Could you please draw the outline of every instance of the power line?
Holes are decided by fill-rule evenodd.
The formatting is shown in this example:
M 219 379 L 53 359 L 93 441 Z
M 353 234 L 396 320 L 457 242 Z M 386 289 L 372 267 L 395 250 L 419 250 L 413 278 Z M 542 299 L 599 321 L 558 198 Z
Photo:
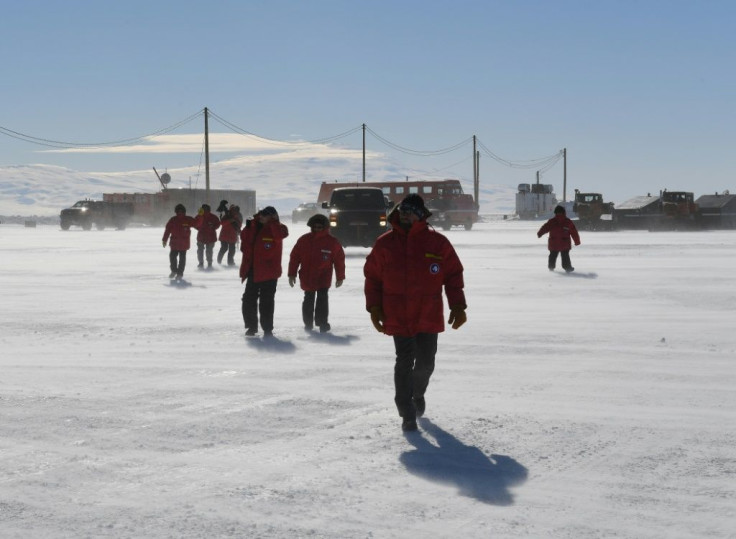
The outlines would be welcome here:
M 241 134 L 254 137 L 275 144 L 293 143 L 293 141 L 286 141 L 265 137 L 251 132 L 225 119 L 208 109 L 210 115 L 223 126 L 238 134 Z M 305 141 L 305 142 L 317 144 L 322 144 L 334 141 L 351 135 L 357 132 L 361 129 L 360 125 L 345 132 L 329 137 L 318 139 Z
M 211 109 L 207 109 L 210 116 L 221 124 L 237 134 L 240 134 L 254 137 L 269 143 L 281 145 L 283 141 L 278 140 L 260 136 L 254 133 L 248 131 L 226 120 L 215 113 Z
M 191 122 L 205 112 L 201 110 L 186 118 L 167 127 L 142 136 L 112 141 L 90 142 L 80 143 L 54 140 L 31 135 L 0 126 L 0 133 L 19 140 L 47 147 L 68 149 L 73 148 L 89 148 L 119 145 L 127 145 L 153 138 L 169 133 Z M 393 142 L 382 136 L 364 124 L 332 136 L 311 140 L 305 142 L 316 144 L 325 144 L 345 138 L 358 132 L 363 128 L 383 144 L 399 152 L 412 155 L 426 157 L 446 154 L 457 150 L 467 145 L 472 141 L 472 136 L 451 146 L 433 150 L 420 150 L 408 148 Z M 477 145 L 483 153 L 498 162 L 511 168 L 526 169 L 536 168 L 542 172 L 548 170 L 561 159 L 563 154 L 562 150 L 550 156 L 524 161 L 513 161 L 500 157 L 492 151 L 476 138 Z M 238 134 L 254 137 L 270 144 L 279 145 L 294 142 L 268 138 L 251 132 L 225 119 L 208 109 L 209 114 L 223 126 Z M 467 160 L 464 160 L 439 170 L 444 170 Z
M 465 158 L 459 161 L 445 167 L 433 170 L 434 173 L 442 172 L 449 169 L 461 164 L 462 164 L 472 159 L 473 157 L 474 156 L 470 155 Z
M 132 138 L 113 141 L 96 142 L 92 143 L 88 142 L 82 143 L 59 141 L 42 138 L 29 135 L 0 126 L 0 132 L 13 138 L 27 142 L 48 147 L 61 148 L 83 148 L 107 146 L 118 145 L 127 145 L 171 132 L 190 122 L 195 118 L 202 114 L 202 110 L 185 119 L 170 126 L 147 135 Z
M 562 149 L 553 155 L 526 161 L 511 161 L 500 157 L 490 150 L 481 142 L 477 141 L 479 148 L 487 155 L 498 162 L 511 168 L 526 169 L 545 167 L 545 170 L 549 168 L 562 158 L 563 154 Z
M 316 144 L 323 144 L 344 138 L 362 130 L 362 126 L 358 126 L 348 131 L 334 136 L 321 139 L 309 140 L 308 142 Z
M 392 148 L 403 153 L 420 156 L 429 156 L 445 154 L 456 150 L 472 141 L 472 136 L 450 147 L 436 150 L 417 150 L 406 148 L 389 141 L 375 132 L 370 128 L 366 126 L 366 131 L 373 135 L 379 141 Z

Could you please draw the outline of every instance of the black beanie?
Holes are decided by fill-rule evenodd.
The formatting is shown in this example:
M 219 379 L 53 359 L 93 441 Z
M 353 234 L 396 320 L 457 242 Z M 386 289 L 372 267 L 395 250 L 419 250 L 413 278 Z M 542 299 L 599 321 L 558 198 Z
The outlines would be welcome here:
M 422 198 L 417 194 L 410 194 L 403 199 L 399 205 L 399 211 L 408 211 L 413 213 L 419 217 L 420 219 L 428 217 L 430 213 L 425 206 Z
M 316 224 L 322 224 L 323 228 L 328 228 L 329 222 L 326 216 L 322 214 L 316 214 L 309 218 L 309 219 L 306 223 L 308 227 L 312 228 Z

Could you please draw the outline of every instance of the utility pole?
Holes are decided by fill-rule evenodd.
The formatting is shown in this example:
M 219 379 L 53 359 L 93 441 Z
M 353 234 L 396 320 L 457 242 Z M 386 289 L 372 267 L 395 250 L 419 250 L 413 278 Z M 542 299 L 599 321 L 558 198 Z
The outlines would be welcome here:
M 478 150 L 476 153 L 476 176 L 474 182 L 474 195 L 476 208 L 479 209 L 479 186 L 480 164 L 480 153 Z
M 365 182 L 366 180 L 366 169 L 365 165 L 366 151 L 366 124 L 364 123 L 362 124 L 363 138 L 363 148 L 362 165 L 363 169 L 362 172 L 362 181 Z
M 566 152 L 566 148 L 563 148 L 563 203 L 566 202 L 566 194 L 567 174 L 567 165 Z
M 479 195 L 479 187 L 478 162 L 477 143 L 477 139 L 476 135 L 473 135 L 473 171 L 474 193 L 474 198 L 476 206 L 480 203 L 478 199 Z
M 204 119 L 205 141 L 205 162 L 206 184 L 206 195 L 205 197 L 208 204 L 210 203 L 209 197 L 210 193 L 210 181 L 209 158 L 209 148 L 208 125 L 208 109 L 206 106 L 204 109 Z

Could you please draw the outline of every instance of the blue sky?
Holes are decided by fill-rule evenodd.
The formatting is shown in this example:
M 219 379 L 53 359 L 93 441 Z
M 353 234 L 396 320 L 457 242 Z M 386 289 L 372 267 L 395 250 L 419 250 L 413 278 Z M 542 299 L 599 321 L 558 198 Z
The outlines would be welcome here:
M 316 140 L 348 131 L 363 124 L 396 145 L 420 151 L 448 148 L 476 134 L 485 147 L 508 161 L 523 162 L 568 149 L 568 198 L 573 187 L 600 192 L 615 202 L 662 188 L 695 191 L 696 195 L 736 188 L 732 165 L 736 103 L 736 2 L 724 1 L 398 1 L 123 1 L 26 1 L 3 5 L 4 34 L 0 56 L 3 78 L 0 126 L 36 137 L 69 142 L 106 142 L 142 136 L 175 124 L 206 107 L 244 130 L 279 141 Z M 46 148 L 0 134 L 0 166 L 37 163 L 56 164 L 80 170 L 121 170 L 195 164 L 201 159 L 199 150 L 149 156 L 145 152 L 71 153 L 45 152 Z M 434 157 L 400 153 L 369 135 L 368 146 L 414 168 L 447 170 L 447 175 L 472 177 L 471 146 Z M 481 181 L 514 185 L 535 180 L 535 169 L 510 168 L 481 153 Z M 563 170 L 561 161 L 542 176 L 561 195 Z M 363 139 L 358 131 L 336 143 L 360 149 Z M 202 132 L 199 118 L 176 131 L 179 135 Z M 211 121 L 210 130 L 228 132 L 222 125 Z M 233 154 L 214 152 L 213 159 Z

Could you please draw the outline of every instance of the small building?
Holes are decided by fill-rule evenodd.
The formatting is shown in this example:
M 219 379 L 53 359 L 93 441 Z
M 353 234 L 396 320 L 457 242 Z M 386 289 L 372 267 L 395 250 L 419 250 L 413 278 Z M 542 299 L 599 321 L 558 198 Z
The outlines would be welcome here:
M 696 200 L 699 210 L 700 223 L 703 228 L 710 229 L 736 229 L 736 195 L 729 194 L 727 190 L 724 194 L 702 195 Z
M 654 196 L 648 194 L 645 196 L 638 196 L 628 200 L 614 207 L 612 217 L 614 228 L 619 229 L 650 229 L 657 224 L 662 214 L 660 199 L 660 195 Z
M 174 213 L 174 208 L 179 202 L 185 206 L 189 215 L 196 215 L 197 211 L 203 203 L 208 203 L 214 212 L 221 200 L 227 200 L 229 204 L 239 205 L 242 216 L 247 218 L 256 212 L 256 190 L 228 190 L 212 189 L 208 192 L 204 189 L 174 189 L 168 188 L 156 193 L 103 193 L 103 200 L 109 202 L 128 202 L 133 204 L 133 216 L 131 222 L 154 225 L 164 224 Z
M 547 219 L 553 216 L 554 209 L 559 203 L 553 191 L 553 185 L 549 184 L 542 184 L 538 183 L 534 184 L 523 183 L 519 184 L 515 202 L 516 213 L 519 219 L 524 220 L 528 220 Z

